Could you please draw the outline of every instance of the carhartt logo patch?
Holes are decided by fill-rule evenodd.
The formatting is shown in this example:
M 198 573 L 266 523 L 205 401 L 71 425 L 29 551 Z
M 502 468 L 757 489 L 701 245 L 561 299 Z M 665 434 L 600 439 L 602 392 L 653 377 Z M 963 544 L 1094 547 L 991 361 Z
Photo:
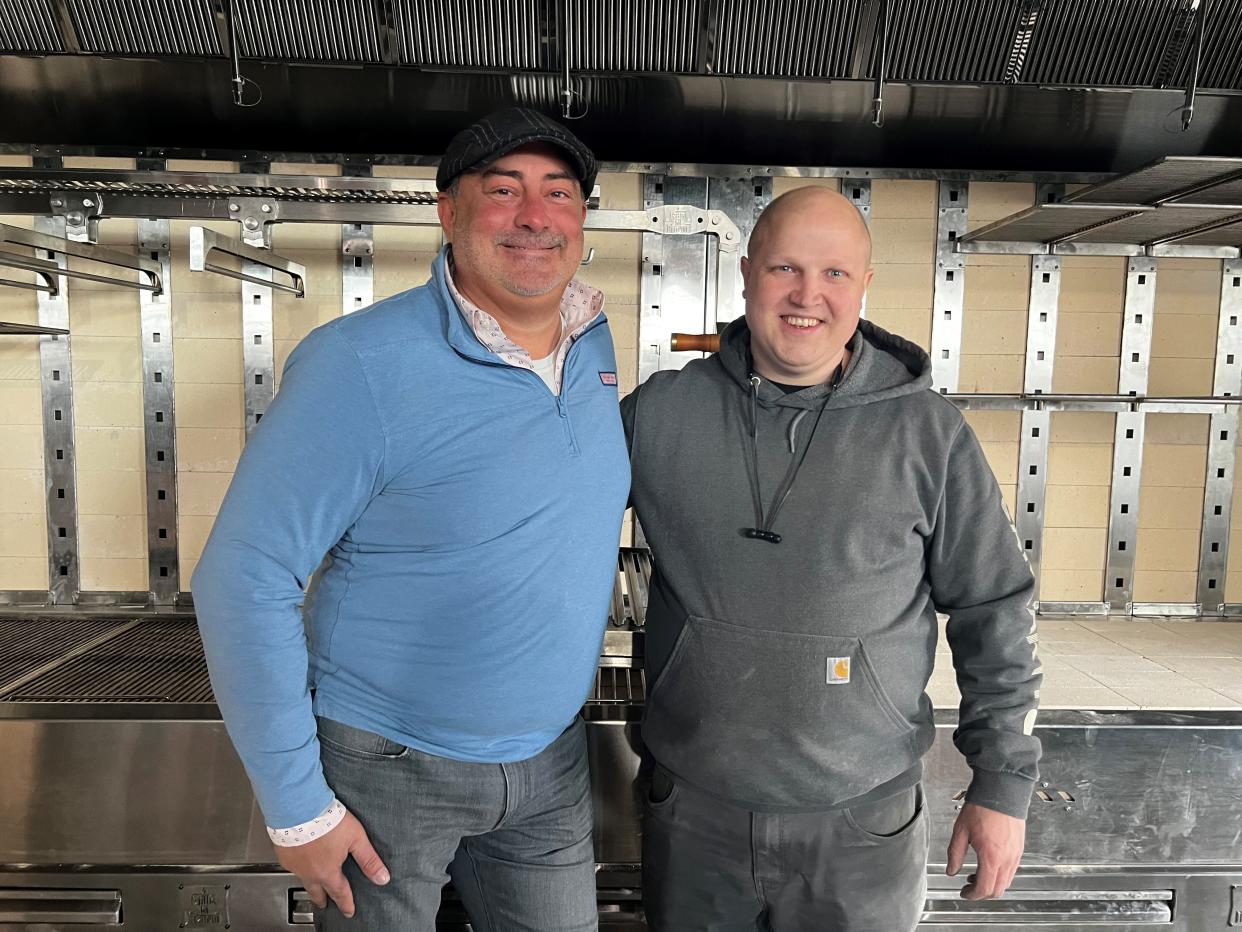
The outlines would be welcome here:
M 844 684 L 850 682 L 851 657 L 828 657 L 827 662 L 827 670 L 826 683 L 831 684 Z
M 603 385 L 614 386 L 618 385 L 618 379 L 615 371 L 599 371 L 599 376 Z

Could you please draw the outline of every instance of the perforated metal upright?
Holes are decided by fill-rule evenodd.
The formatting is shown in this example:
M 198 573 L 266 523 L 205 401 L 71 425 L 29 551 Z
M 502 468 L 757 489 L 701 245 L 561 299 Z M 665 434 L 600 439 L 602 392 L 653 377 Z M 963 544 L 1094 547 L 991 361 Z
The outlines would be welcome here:
M 931 337 L 931 355 L 933 387 L 942 393 L 956 393 L 959 387 L 965 267 L 964 256 L 956 251 L 957 240 L 967 232 L 969 184 L 965 181 L 939 181 L 938 186 L 938 209 Z
M 40 378 L 42 405 L 49 568 L 49 598 L 53 604 L 70 604 L 79 601 L 80 577 L 74 422 L 73 371 L 70 337 L 44 334 L 40 339 Z M 70 329 L 69 295 L 66 276 L 57 276 L 57 293 L 37 292 L 38 321 L 41 326 Z M 61 216 L 37 216 L 34 221 L 35 232 L 62 238 L 66 237 L 66 220 Z M 66 256 L 49 251 L 38 258 L 54 261 L 61 269 L 66 268 Z M 61 159 L 36 159 L 35 167 L 60 168 Z M 64 205 L 52 203 L 53 211 Z
M 869 226 L 871 219 L 872 185 L 870 178 L 861 178 L 843 177 L 841 181 L 841 193 L 859 210 L 865 221 Z M 864 295 L 860 316 L 865 319 L 867 315 L 866 298 Z
M 1197 599 L 1201 614 L 1224 614 L 1227 564 L 1239 419 L 1237 406 L 1229 405 L 1225 412 L 1211 415 L 1197 589 Z M 1213 395 L 1236 397 L 1242 392 L 1242 289 L 1242 259 L 1223 261 Z
M 159 263 L 163 292 L 157 296 L 146 290 L 140 291 L 141 339 L 144 416 L 146 502 L 150 597 L 155 605 L 171 605 L 176 602 L 180 589 L 178 558 L 176 440 L 173 365 L 173 321 L 171 297 L 171 234 L 169 221 L 143 219 L 138 224 L 140 256 Z M 140 169 L 163 170 L 164 163 L 139 164 Z
M 1104 599 L 1110 611 L 1130 611 L 1133 603 L 1133 575 L 1135 562 L 1146 414 L 1138 407 L 1116 414 L 1108 532 L 1108 549 L 1105 572 Z M 1157 265 L 1153 258 L 1133 257 L 1127 261 L 1118 387 L 1119 395 L 1142 396 L 1147 393 L 1154 319 Z
M 1046 494 L 1046 478 L 1051 420 L 1049 411 L 1042 406 L 1022 412 L 1017 491 L 1016 527 L 1036 583 L 1034 598 L 1038 600 Z M 1056 255 L 1032 256 L 1024 380 L 1023 391 L 1034 395 L 1051 393 L 1052 386 L 1061 275 L 1061 260 Z M 1043 203 L 1060 195 L 1063 185 L 1038 185 L 1037 202 Z
M 274 396 L 274 359 L 273 300 L 271 287 L 242 281 L 243 352 L 243 387 L 245 410 L 245 429 L 247 438 L 262 418 Z M 237 198 L 230 205 L 230 212 L 241 225 L 241 240 L 248 245 L 262 248 L 270 246 L 271 223 L 276 219 L 277 202 L 263 198 Z M 241 269 L 243 274 L 271 281 L 272 269 L 244 259 Z M 271 167 L 267 162 L 242 163 L 240 171 L 246 174 L 267 174 Z
M 366 307 L 374 302 L 374 225 L 361 223 L 346 223 L 341 226 L 342 257 L 341 261 L 342 313 L 349 314 Z M 372 177 L 371 166 L 350 164 L 343 167 L 342 173 L 343 177 Z

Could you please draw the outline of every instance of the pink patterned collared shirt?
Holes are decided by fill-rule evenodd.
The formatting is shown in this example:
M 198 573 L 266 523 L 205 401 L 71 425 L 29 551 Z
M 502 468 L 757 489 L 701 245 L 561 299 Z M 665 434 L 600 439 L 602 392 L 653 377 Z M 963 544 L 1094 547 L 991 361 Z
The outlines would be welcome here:
M 604 300 L 602 292 L 574 278 L 567 285 L 560 304 L 562 331 L 560 342 L 554 352 L 554 393 L 560 393 L 564 363 L 569 347 L 602 312 Z M 458 291 L 453 278 L 451 255 L 445 271 L 450 292 L 479 341 L 489 350 L 511 365 L 537 371 L 534 361 L 528 351 L 517 345 L 505 334 L 497 320 L 465 297 Z

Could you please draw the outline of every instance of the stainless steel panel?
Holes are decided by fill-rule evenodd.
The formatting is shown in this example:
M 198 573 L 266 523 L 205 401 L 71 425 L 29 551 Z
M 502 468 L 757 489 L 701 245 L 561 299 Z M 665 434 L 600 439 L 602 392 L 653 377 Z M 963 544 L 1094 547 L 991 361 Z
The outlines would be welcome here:
M 957 392 L 959 381 L 964 293 L 965 262 L 956 249 L 957 242 L 967 231 L 969 184 L 957 181 L 941 181 L 938 185 L 938 213 L 936 243 L 936 263 L 934 285 L 931 336 L 932 380 L 934 388 L 942 393 Z
M 511 0 L 502 12 L 493 4 L 476 0 L 447 4 L 439 0 L 394 0 L 394 19 L 398 37 L 401 63 L 426 66 L 439 65 L 525 70 L 539 68 L 546 32 L 542 26 L 541 5 L 537 0 Z
M 180 587 L 178 548 L 176 446 L 171 295 L 166 291 L 158 295 L 143 290 L 140 294 L 146 486 L 147 537 L 149 590 L 155 604 L 168 605 L 175 603 Z M 143 257 L 159 263 L 162 282 L 171 282 L 170 222 L 166 220 L 139 220 L 139 244 Z
M 48 335 L 40 337 L 40 369 L 43 417 L 45 487 L 46 491 L 50 600 L 56 604 L 74 603 L 80 588 L 80 577 L 76 489 L 73 382 L 73 368 L 69 336 Z M 38 295 L 39 325 L 70 330 L 69 299 L 66 278 L 62 275 L 58 279 L 56 296 L 41 291 Z M 63 218 L 37 217 L 35 221 L 36 234 L 63 241 L 65 223 Z M 63 271 L 67 262 L 65 253 L 47 250 L 42 256 Z
M 274 857 L 244 771 L 220 721 L 45 721 L 0 719 L 0 735 L 7 751 L 0 763 L 6 792 L 0 798 L 0 864 L 197 864 L 220 865 L 271 864 Z

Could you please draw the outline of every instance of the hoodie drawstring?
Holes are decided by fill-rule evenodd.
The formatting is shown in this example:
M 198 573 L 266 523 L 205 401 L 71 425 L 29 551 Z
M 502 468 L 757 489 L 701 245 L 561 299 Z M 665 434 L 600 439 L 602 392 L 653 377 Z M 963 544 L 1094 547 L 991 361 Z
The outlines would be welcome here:
M 807 441 L 799 453 L 794 455 L 766 513 L 763 508 L 759 474 L 757 407 L 758 390 L 762 380 L 753 374 L 748 378 L 751 389 L 749 402 L 751 425 L 749 450 L 750 482 L 757 526 L 741 529 L 744 536 L 777 544 L 781 542 L 781 535 L 770 530 L 790 493 L 812 443 L 824 411 L 842 377 L 842 366 L 838 367 L 829 384 L 829 391 L 815 415 Z M 788 433 L 791 454 L 795 454 L 796 429 L 800 421 L 808 412 L 804 408 L 794 418 Z

